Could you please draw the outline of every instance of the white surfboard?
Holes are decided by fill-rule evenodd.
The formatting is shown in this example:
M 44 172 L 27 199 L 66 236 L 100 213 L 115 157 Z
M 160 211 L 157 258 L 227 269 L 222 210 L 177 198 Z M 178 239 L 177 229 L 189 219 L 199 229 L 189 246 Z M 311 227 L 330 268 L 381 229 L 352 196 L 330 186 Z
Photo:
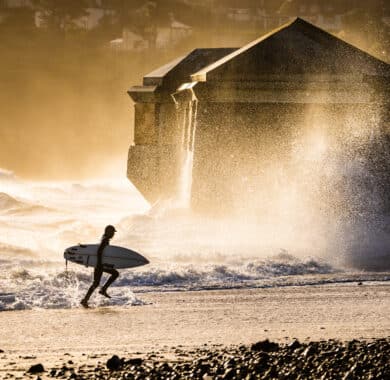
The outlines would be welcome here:
M 145 265 L 149 263 L 147 259 L 135 251 L 117 246 L 109 245 L 104 248 L 102 259 L 103 266 L 107 268 L 131 268 Z M 70 247 L 65 250 L 64 255 L 65 259 L 72 262 L 89 267 L 95 267 L 97 263 L 97 253 L 99 245 L 97 244 L 82 244 Z

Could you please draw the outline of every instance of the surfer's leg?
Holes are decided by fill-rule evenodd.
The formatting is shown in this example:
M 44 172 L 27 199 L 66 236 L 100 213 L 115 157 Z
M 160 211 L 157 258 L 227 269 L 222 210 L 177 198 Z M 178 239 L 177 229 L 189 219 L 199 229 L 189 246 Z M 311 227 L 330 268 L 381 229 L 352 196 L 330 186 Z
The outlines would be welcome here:
M 109 286 L 116 280 L 119 275 L 118 271 L 114 269 L 104 269 L 104 272 L 111 274 L 111 275 L 107 281 L 99 292 L 101 294 L 109 298 L 111 297 L 106 293 L 106 292 Z
M 93 282 L 84 298 L 81 302 L 81 303 L 84 307 L 88 307 L 88 303 L 89 299 L 94 291 L 99 285 L 103 273 L 104 272 L 100 269 L 95 268 L 94 274 L 94 278 Z

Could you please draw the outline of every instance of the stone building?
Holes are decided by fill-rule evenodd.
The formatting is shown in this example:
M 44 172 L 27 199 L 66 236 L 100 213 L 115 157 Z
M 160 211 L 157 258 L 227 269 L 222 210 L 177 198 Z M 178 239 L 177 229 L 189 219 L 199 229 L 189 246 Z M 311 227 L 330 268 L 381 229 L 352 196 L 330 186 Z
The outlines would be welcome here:
M 252 208 L 260 210 L 275 182 L 275 172 L 281 172 L 280 183 L 301 170 L 292 168 L 293 164 L 302 165 L 296 159 L 297 146 L 309 135 L 306 145 L 315 157 L 323 153 L 322 136 L 333 146 L 328 150 L 329 160 L 343 156 L 345 168 L 357 162 L 356 153 L 362 146 L 361 139 L 353 153 L 346 153 L 349 145 L 365 132 L 365 146 L 372 144 L 373 131 L 378 131 L 385 143 L 379 159 L 375 161 L 373 176 L 389 191 L 389 168 L 383 155 L 388 154 L 389 86 L 389 65 L 299 18 L 240 48 L 216 49 L 198 49 L 160 68 L 144 77 L 142 86 L 131 87 L 129 94 L 135 103 L 134 145 L 129 148 L 128 177 L 151 204 L 159 199 L 172 197 L 182 185 L 184 164 L 191 152 L 191 206 L 198 211 L 235 212 L 241 199 Z M 331 187 L 349 180 L 342 174 L 327 184 Z M 318 163 L 312 163 L 313 172 Z

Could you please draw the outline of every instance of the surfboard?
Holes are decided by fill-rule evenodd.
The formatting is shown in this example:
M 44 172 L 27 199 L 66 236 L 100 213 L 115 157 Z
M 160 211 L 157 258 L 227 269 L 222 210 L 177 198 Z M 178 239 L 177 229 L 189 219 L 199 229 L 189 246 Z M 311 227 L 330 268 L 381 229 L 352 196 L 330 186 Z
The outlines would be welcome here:
M 103 266 L 107 268 L 113 268 L 117 269 L 124 268 L 132 268 L 145 265 L 149 263 L 147 259 L 135 251 L 121 247 L 112 245 L 108 245 L 103 251 L 102 260 Z M 81 244 L 67 248 L 64 252 L 64 258 L 69 261 L 72 262 L 89 267 L 95 267 L 97 263 L 97 253 L 99 245 L 97 244 Z

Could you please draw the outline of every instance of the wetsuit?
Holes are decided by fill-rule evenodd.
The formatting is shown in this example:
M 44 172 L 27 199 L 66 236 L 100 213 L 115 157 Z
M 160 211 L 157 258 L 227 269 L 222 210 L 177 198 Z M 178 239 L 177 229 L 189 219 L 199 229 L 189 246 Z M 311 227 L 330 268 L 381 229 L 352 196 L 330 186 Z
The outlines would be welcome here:
M 109 286 L 114 282 L 119 275 L 118 271 L 112 268 L 105 268 L 102 263 L 102 256 L 104 249 L 109 243 L 109 238 L 104 235 L 98 249 L 97 256 L 97 264 L 94 271 L 94 277 L 93 282 L 86 295 L 83 302 L 87 302 L 95 289 L 99 286 L 100 282 L 103 272 L 109 273 L 111 275 L 100 291 L 101 294 L 107 296 L 106 291 Z

